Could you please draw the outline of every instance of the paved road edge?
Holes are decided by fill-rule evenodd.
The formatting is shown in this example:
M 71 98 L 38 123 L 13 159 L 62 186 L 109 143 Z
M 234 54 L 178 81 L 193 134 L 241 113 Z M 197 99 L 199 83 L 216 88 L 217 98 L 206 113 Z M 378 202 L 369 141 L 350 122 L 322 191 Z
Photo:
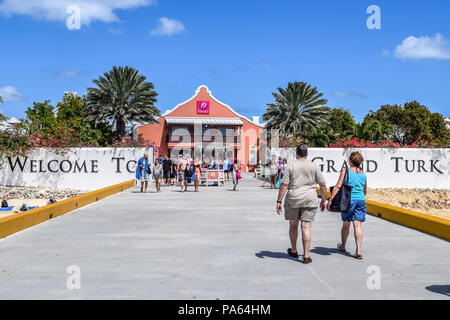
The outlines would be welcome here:
M 78 196 L 71 198 L 42 207 L 9 216 L 8 217 L 0 218 L 0 238 L 3 238 L 41 223 L 65 214 L 74 210 L 95 202 L 115 194 L 131 188 L 135 185 L 134 179 L 126 182 L 97 190 Z

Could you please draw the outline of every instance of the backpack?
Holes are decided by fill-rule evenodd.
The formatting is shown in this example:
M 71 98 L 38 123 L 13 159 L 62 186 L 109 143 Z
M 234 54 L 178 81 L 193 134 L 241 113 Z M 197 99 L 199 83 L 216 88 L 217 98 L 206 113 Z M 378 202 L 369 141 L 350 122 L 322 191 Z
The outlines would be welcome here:
M 6 200 L 3 200 L 1 204 L 2 209 L 3 208 L 7 208 L 8 206 L 8 204 Z

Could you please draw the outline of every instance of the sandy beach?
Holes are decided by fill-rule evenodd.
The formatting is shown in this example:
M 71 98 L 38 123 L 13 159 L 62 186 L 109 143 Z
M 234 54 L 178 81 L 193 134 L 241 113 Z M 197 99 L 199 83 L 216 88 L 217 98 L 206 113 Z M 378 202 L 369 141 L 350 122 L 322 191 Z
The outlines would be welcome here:
M 422 213 L 444 218 L 450 220 L 450 189 L 369 189 L 367 199 L 390 205 L 407 209 Z
M 14 208 L 10 211 L 0 211 L 0 218 L 6 217 L 19 212 L 20 208 L 24 204 L 28 207 L 36 207 L 34 206 L 42 207 L 48 204 L 50 199 L 53 199 L 59 201 L 85 193 L 84 191 L 69 189 L 54 189 L 48 188 L 26 187 L 12 187 L 0 186 L 0 200 L 7 200 L 8 206 Z

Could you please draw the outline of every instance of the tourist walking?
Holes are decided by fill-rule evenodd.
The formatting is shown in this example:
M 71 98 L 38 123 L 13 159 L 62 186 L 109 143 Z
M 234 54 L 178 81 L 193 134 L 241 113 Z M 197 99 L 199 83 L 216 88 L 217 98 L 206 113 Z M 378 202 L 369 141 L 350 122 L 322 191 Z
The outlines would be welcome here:
M 168 156 L 165 156 L 164 159 L 164 163 L 162 164 L 163 168 L 163 174 L 166 186 L 171 184 L 172 167 L 172 160 L 169 159 Z
M 141 190 L 140 188 L 141 193 L 144 192 L 144 188 L 146 193 L 147 192 L 148 186 L 149 176 L 151 172 L 150 166 L 148 158 L 148 153 L 145 153 L 143 157 L 138 160 L 138 163 L 136 171 L 136 178 L 141 181 Z
M 280 170 L 280 178 L 282 179 L 284 175 L 287 165 L 287 163 L 288 163 L 286 158 L 283 158 Z
M 187 189 L 190 183 L 195 179 L 195 175 L 194 162 L 191 158 L 189 158 L 185 172 L 185 178 L 186 176 L 185 184 L 186 188 L 185 189 L 187 192 Z
M 270 184 L 270 170 L 271 164 L 270 162 L 263 166 L 262 174 L 263 182 L 261 186 L 261 187 L 265 187 L 266 182 L 269 182 Z
M 187 168 L 187 163 L 186 156 L 180 155 L 180 158 L 178 162 L 178 181 L 180 182 L 181 188 L 181 192 L 185 192 L 187 189 L 186 173 L 185 172 Z
M 307 264 L 312 262 L 309 252 L 311 241 L 311 225 L 314 219 L 318 209 L 318 204 L 316 188 L 320 186 L 322 198 L 320 205 L 321 210 L 325 211 L 326 187 L 325 180 L 320 170 L 317 165 L 307 159 L 308 153 L 308 149 L 306 145 L 297 146 L 296 153 L 296 160 L 287 166 L 278 195 L 276 210 L 279 215 L 282 213 L 282 200 L 286 196 L 284 203 L 285 219 L 289 221 L 290 225 L 289 232 L 290 241 L 292 247 L 288 249 L 288 254 L 292 257 L 298 258 L 297 244 L 299 221 L 301 222 L 303 253 L 302 263 Z
M 176 161 L 172 160 L 171 161 L 172 165 L 171 170 L 170 181 L 171 185 L 174 185 L 176 181 L 176 179 L 178 172 L 178 167 Z
M 228 159 L 224 159 L 223 164 L 224 175 L 224 179 L 228 181 L 230 176 L 230 172 L 229 169 L 230 171 L 229 165 L 230 167 L 230 160 Z
M 201 165 L 199 161 L 197 160 L 196 160 L 193 165 L 194 165 L 194 182 L 195 192 L 199 192 L 199 188 L 201 177 Z
M 353 224 L 356 249 L 355 258 L 362 260 L 361 248 L 363 239 L 362 223 L 366 220 L 367 209 L 366 208 L 365 197 L 367 193 L 367 179 L 366 175 L 360 167 L 363 161 L 362 155 L 358 152 L 352 152 L 349 158 L 349 167 L 344 168 L 341 172 L 337 183 L 333 190 L 326 208 L 330 211 L 332 201 L 344 184 L 347 185 L 352 186 L 350 206 L 346 212 L 342 212 L 341 216 L 343 223 L 341 231 L 341 243 L 338 243 L 338 249 L 343 252 L 346 252 L 346 243 L 350 232 L 351 224 Z
M 276 187 L 276 182 L 278 174 L 278 166 L 276 161 L 272 161 L 272 162 L 270 165 L 270 179 L 271 189 L 275 189 Z
M 242 177 L 241 171 L 241 167 L 238 160 L 236 159 L 232 167 L 232 179 L 234 187 L 233 186 L 233 191 L 239 191 L 238 188 L 239 181 Z
M 153 177 L 155 181 L 156 191 L 157 192 L 161 192 L 161 184 L 163 176 L 163 164 L 162 166 L 157 158 L 155 161 L 155 163 L 153 169 Z

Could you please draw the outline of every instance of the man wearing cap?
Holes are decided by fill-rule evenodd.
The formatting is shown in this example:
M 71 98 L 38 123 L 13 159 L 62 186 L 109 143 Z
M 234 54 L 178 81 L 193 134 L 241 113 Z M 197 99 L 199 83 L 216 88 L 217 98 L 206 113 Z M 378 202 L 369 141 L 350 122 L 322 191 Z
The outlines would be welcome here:
M 303 249 L 303 258 L 302 263 L 307 264 L 312 262 L 309 253 L 311 238 L 311 226 L 318 209 L 318 203 L 316 189 L 319 184 L 322 198 L 320 205 L 321 210 L 325 211 L 326 191 L 325 179 L 317 165 L 307 159 L 308 153 L 308 149 L 306 145 L 302 145 L 296 148 L 296 160 L 287 166 L 278 195 L 276 210 L 279 215 L 282 213 L 282 201 L 286 194 L 284 203 L 285 217 L 290 223 L 289 235 L 292 247 L 288 250 L 288 254 L 292 257 L 298 258 L 297 244 L 299 221 L 301 222 L 302 239 Z

